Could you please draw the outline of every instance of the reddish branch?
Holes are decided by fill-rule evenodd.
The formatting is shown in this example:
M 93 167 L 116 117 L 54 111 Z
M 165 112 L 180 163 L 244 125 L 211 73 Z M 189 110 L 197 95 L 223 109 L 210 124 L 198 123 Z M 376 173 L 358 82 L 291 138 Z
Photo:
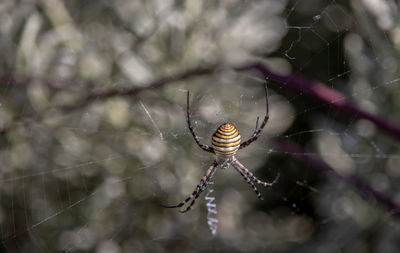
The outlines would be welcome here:
M 374 189 L 366 183 L 357 177 L 353 176 L 342 175 L 338 173 L 326 163 L 314 156 L 309 155 L 298 145 L 288 140 L 278 139 L 276 141 L 279 151 L 289 155 L 298 160 L 304 163 L 304 164 L 322 172 L 332 178 L 342 181 L 355 188 L 365 197 L 369 197 L 375 199 L 379 204 L 383 206 L 391 212 L 394 216 L 400 217 L 400 205 L 394 202 L 391 198 L 380 192 Z
M 269 70 L 262 64 L 258 63 L 254 63 L 236 68 L 238 70 L 255 70 L 261 73 L 261 74 L 278 83 L 283 84 L 288 88 L 292 89 L 311 98 L 331 106 L 353 118 L 361 119 L 365 119 L 375 124 L 376 127 L 399 140 L 400 140 L 400 127 L 391 122 L 371 113 L 364 111 L 352 104 L 339 92 L 330 88 L 326 85 L 318 81 L 311 80 L 298 75 L 280 75 Z

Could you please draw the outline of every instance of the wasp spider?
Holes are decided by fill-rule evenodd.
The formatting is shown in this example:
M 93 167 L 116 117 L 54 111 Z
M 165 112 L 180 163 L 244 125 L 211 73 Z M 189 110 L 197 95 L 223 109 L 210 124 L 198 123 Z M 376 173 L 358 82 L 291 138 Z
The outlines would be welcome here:
M 191 195 L 177 205 L 169 206 L 162 205 L 163 207 L 170 208 L 180 208 L 190 201 L 191 201 L 187 208 L 179 212 L 184 213 L 192 209 L 192 207 L 199 196 L 206 188 L 209 182 L 219 165 L 222 169 L 226 169 L 232 165 L 237 170 L 247 183 L 249 183 L 259 199 L 264 200 L 254 184 L 256 183 L 262 185 L 265 187 L 270 187 L 278 181 L 280 174 L 278 173 L 275 179 L 271 183 L 262 181 L 255 177 L 251 171 L 250 171 L 235 158 L 235 153 L 239 150 L 249 145 L 259 137 L 269 118 L 268 101 L 268 93 L 267 84 L 265 81 L 266 111 L 266 115 L 260 127 L 258 129 L 258 122 L 259 118 L 257 116 L 256 128 L 251 137 L 246 142 L 241 142 L 241 137 L 237 129 L 233 124 L 227 123 L 222 124 L 214 133 L 212 137 L 212 147 L 204 144 L 200 143 L 199 138 L 195 133 L 191 121 L 191 117 L 189 107 L 189 90 L 187 93 L 187 119 L 188 127 L 198 146 L 205 151 L 215 154 L 215 160 L 206 172 Z

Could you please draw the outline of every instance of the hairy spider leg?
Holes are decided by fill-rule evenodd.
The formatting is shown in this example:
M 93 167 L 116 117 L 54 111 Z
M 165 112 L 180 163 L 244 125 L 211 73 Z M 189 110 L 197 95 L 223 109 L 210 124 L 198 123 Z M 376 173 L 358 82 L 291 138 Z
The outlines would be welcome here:
M 236 164 L 243 173 L 252 180 L 256 183 L 259 184 L 263 185 L 265 187 L 270 187 L 274 184 L 277 183 L 280 177 L 280 173 L 278 173 L 274 180 L 271 182 L 266 182 L 259 180 L 256 176 L 255 178 L 254 174 L 250 171 L 242 164 L 236 159 L 234 159 L 233 162 L 233 164 Z
M 232 165 L 240 174 L 248 184 L 250 184 L 253 190 L 256 194 L 259 199 L 262 200 L 263 200 L 263 198 L 261 194 L 257 189 L 253 182 L 250 179 L 250 178 L 245 175 L 237 164 L 233 163 Z
M 189 211 L 194 204 L 195 201 L 206 187 L 207 186 L 209 181 L 212 177 L 215 172 L 218 165 L 217 161 L 214 161 L 198 184 L 192 194 L 183 201 L 181 202 L 176 205 L 170 206 L 159 204 L 163 207 L 166 208 L 178 208 L 183 206 L 187 203 L 192 199 L 193 199 L 189 206 L 185 211 L 181 211 L 181 212 L 185 212 Z
M 265 88 L 266 104 L 266 114 L 260 128 L 258 128 L 258 122 L 259 118 L 257 116 L 256 124 L 256 128 L 254 132 L 250 138 L 246 141 L 241 143 L 239 149 L 241 149 L 249 145 L 256 140 L 257 140 L 266 124 L 269 118 L 269 106 L 268 97 L 267 78 L 265 81 L 264 90 Z
M 189 206 L 184 210 L 181 210 L 178 212 L 185 213 L 191 210 L 197 199 L 200 195 L 206 188 L 207 187 L 210 180 L 214 174 L 217 168 L 218 164 L 215 160 L 216 165 L 212 168 L 212 169 L 206 179 L 202 187 L 199 188 L 198 192 L 197 192 Z M 193 194 L 192 195 L 193 197 Z
M 187 121 L 188 127 L 195 141 L 199 147 L 205 151 L 209 152 L 214 153 L 214 152 L 213 148 L 201 143 L 200 142 L 199 138 L 194 131 L 193 127 L 191 123 L 191 117 L 189 105 L 189 91 L 187 91 Z

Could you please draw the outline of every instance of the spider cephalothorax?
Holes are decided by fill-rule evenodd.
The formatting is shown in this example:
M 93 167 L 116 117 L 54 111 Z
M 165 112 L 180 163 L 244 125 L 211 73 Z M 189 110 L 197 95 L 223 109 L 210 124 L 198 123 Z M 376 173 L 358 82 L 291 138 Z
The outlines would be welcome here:
M 216 158 L 201 180 L 199 184 L 190 196 L 183 201 L 176 205 L 170 206 L 161 205 L 164 207 L 171 208 L 176 208 L 181 207 L 192 200 L 188 207 L 181 212 L 186 212 L 190 210 L 199 196 L 205 189 L 216 170 L 219 165 L 222 169 L 226 169 L 232 165 L 251 186 L 259 199 L 263 199 L 256 187 L 255 183 L 260 184 L 268 188 L 278 181 L 279 177 L 279 173 L 272 183 L 270 183 L 261 181 L 256 177 L 235 158 L 235 153 L 239 150 L 249 145 L 259 137 L 269 118 L 268 101 L 268 92 L 267 85 L 265 82 L 266 108 L 266 115 L 259 129 L 258 126 L 258 122 L 259 118 L 257 118 L 255 131 L 247 141 L 241 143 L 241 137 L 235 126 L 229 123 L 222 124 L 214 133 L 212 137 L 212 147 L 200 143 L 199 138 L 195 133 L 191 123 L 191 117 L 189 107 L 189 90 L 187 94 L 187 121 L 189 129 L 199 147 L 205 151 L 215 154 Z

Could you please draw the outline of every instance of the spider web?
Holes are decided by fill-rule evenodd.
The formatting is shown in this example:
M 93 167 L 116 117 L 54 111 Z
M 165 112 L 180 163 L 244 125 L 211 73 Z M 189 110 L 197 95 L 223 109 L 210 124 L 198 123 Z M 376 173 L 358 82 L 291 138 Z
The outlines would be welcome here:
M 6 132 L 1 152 L 0 204 L 0 235 L 4 252 L 58 252 L 217 251 L 226 252 L 267 250 L 285 252 L 368 251 L 396 252 L 397 222 L 395 216 L 370 197 L 364 195 L 353 185 L 334 178 L 294 158 L 297 153 L 277 148 L 276 140 L 286 140 L 302 146 L 301 156 L 317 158 L 325 162 L 339 175 L 355 176 L 394 201 L 398 201 L 399 155 L 397 141 L 381 131 L 372 123 L 355 115 L 344 115 L 334 106 L 313 101 L 307 94 L 292 91 L 285 84 L 268 81 L 270 118 L 259 140 L 237 154 L 237 159 L 262 180 L 271 181 L 281 172 L 279 183 L 267 189 L 257 185 L 265 200 L 261 203 L 246 182 L 232 169 L 216 170 L 211 191 L 203 193 L 189 213 L 182 215 L 175 210 L 159 208 L 159 204 L 178 203 L 191 193 L 214 158 L 199 149 L 187 128 L 185 120 L 186 91 L 191 90 L 190 102 L 193 125 L 202 143 L 209 145 L 212 133 L 223 122 L 233 122 L 245 140 L 254 132 L 257 117 L 263 118 L 265 114 L 264 80 L 255 73 L 223 69 L 215 73 L 146 91 L 133 98 L 117 97 L 98 101 L 76 112 L 60 116 L 53 101 L 72 102 L 77 87 L 45 87 L 33 84 L 26 88 L 27 99 L 20 99 L 21 88 L 10 82 L 2 87 L 0 104 L 2 124 L 31 112 L 44 112 L 41 119 L 23 119 Z M 156 63 L 162 53 L 147 45 L 161 39 L 169 39 L 169 58 L 166 74 L 185 67 L 191 54 L 202 53 L 205 58 L 195 58 L 199 62 L 213 60 L 214 45 L 188 35 L 201 28 L 202 15 L 218 25 L 230 12 L 236 15 L 217 30 L 221 54 L 215 55 L 229 62 L 250 56 L 235 51 L 236 47 L 248 49 L 276 73 L 306 76 L 340 92 L 357 107 L 398 123 L 397 115 L 399 82 L 396 54 L 398 39 L 397 14 L 392 2 L 360 1 L 297 1 L 270 5 L 268 17 L 264 22 L 272 35 L 257 34 L 256 16 L 265 11 L 262 0 L 251 3 L 228 1 L 219 7 L 207 2 L 208 12 L 193 15 L 200 20 L 189 29 L 183 25 L 182 4 L 169 1 L 144 4 L 101 4 L 119 10 L 108 13 L 111 24 L 117 27 L 113 48 L 119 55 L 119 69 L 132 82 L 145 83 L 152 79 L 151 68 L 132 55 L 139 50 L 148 63 Z M 95 82 L 112 75 L 113 65 L 100 65 L 108 60 L 101 52 L 111 46 L 104 42 L 98 50 L 82 53 L 82 60 L 92 67 L 84 76 Z M 55 77 L 62 81 L 76 62 L 71 61 L 77 53 L 71 50 L 57 50 L 61 62 L 54 67 Z M 29 37 L 34 35 L 22 31 L 24 38 L 14 44 L 19 58 L 26 54 L 33 59 L 46 56 L 32 53 Z M 34 32 L 43 20 L 38 12 L 26 7 L 29 18 L 24 29 Z M 189 38 L 194 39 L 187 44 L 200 44 L 186 50 L 188 55 L 180 54 L 178 46 Z M 81 15 L 72 18 L 89 22 L 89 4 L 83 6 Z M 68 18 L 62 14 L 46 17 L 56 23 Z M 80 27 L 60 26 L 58 33 L 69 31 Z M 127 53 L 129 46 L 141 41 L 143 45 Z M 78 49 L 81 35 L 72 32 Z M 114 80 L 113 86 L 99 87 L 105 89 L 124 86 Z M 147 16 L 153 17 L 159 25 L 145 21 Z M 93 35 L 100 29 L 96 24 L 91 24 Z M 210 208 L 214 218 L 217 222 L 209 224 Z M 66 13 L 77 6 L 65 4 Z M 53 90 L 67 89 L 51 97 Z M 177 36 L 166 35 L 165 27 L 171 27 L 169 32 Z M 48 11 L 55 7 L 48 4 L 42 7 Z M 196 7 L 185 7 L 195 13 Z M 19 14 L 13 21 L 23 20 Z M 179 31 L 187 31 L 185 38 Z M 32 73 L 43 73 L 33 68 Z

